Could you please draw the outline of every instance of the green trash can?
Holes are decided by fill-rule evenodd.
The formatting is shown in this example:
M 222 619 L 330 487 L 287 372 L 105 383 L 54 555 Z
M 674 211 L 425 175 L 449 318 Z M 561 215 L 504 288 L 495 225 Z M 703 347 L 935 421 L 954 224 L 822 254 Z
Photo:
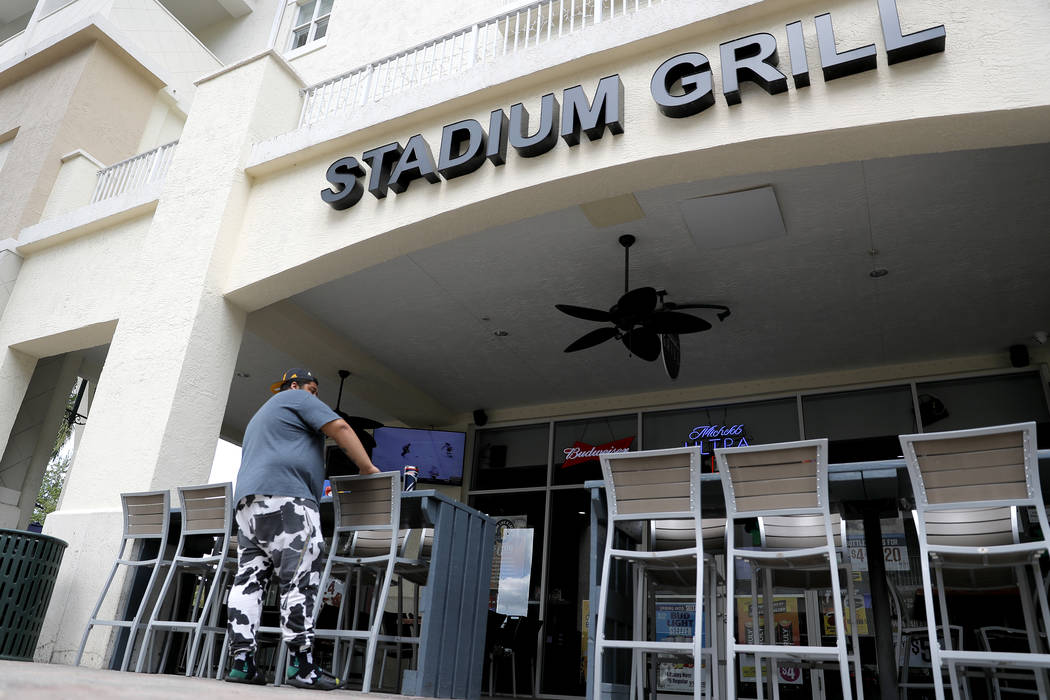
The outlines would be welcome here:
M 0 659 L 32 661 L 42 624 L 48 607 L 67 543 L 54 537 L 18 530 L 0 529 Z

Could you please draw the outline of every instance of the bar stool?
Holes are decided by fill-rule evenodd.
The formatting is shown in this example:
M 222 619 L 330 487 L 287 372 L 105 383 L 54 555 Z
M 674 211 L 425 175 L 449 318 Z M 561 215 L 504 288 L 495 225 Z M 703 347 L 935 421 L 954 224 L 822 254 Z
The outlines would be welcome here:
M 701 518 L 701 526 L 703 546 L 703 567 L 705 599 L 703 621 L 706 642 L 701 652 L 706 661 L 711 687 L 705 691 L 705 695 L 716 700 L 724 695 L 724 674 L 720 672 L 725 660 L 724 654 L 723 627 L 717 624 L 720 614 L 718 606 L 720 581 L 723 585 L 725 580 L 719 569 L 715 555 L 724 552 L 726 522 L 725 518 Z M 688 546 L 695 536 L 693 523 L 689 520 L 661 520 L 650 522 L 650 540 L 654 551 L 672 550 Z M 685 590 L 692 584 L 678 570 L 664 571 L 657 570 L 652 573 L 661 588 Z
M 370 692 L 384 609 L 404 537 L 399 529 L 401 487 L 400 474 L 395 472 L 331 478 L 335 526 L 330 553 L 321 582 L 322 591 L 334 570 L 346 575 L 339 615 L 340 629 L 315 629 L 315 636 L 320 639 L 333 639 L 336 644 L 332 667 L 338 666 L 338 643 L 344 640 L 351 640 L 351 649 L 347 657 L 347 666 L 351 658 L 353 640 L 366 641 L 365 662 L 362 692 Z M 346 587 L 352 575 L 358 575 L 359 581 L 355 591 L 354 613 L 351 627 L 356 627 L 358 612 L 362 611 L 360 578 L 366 573 L 374 574 L 376 581 L 367 610 L 367 629 L 342 629 L 349 592 Z M 349 550 L 343 547 L 349 540 Z
M 1035 422 L 993 427 L 900 436 L 917 506 L 913 512 L 919 543 L 925 607 L 930 638 L 935 698 L 944 700 L 944 685 L 940 670 L 947 665 L 954 697 L 959 698 L 961 690 L 956 666 L 969 665 L 991 668 L 1026 668 L 1034 670 L 1040 697 L 1050 695 L 1044 669 L 1050 667 L 1050 654 L 1042 652 L 1028 575 L 1033 574 L 1044 630 L 1050 630 L 1050 606 L 1043 586 L 1039 560 L 1044 552 L 1050 551 L 1050 530 L 1040 489 Z M 944 650 L 936 641 L 931 563 L 937 578 L 937 591 L 942 626 L 950 625 L 942 575 L 945 568 L 1006 567 L 1013 568 L 1019 590 L 1030 652 L 981 651 L 954 649 L 950 635 L 945 640 Z M 1021 543 L 1017 525 L 1018 509 L 1024 506 L 1035 510 L 1041 536 Z
M 737 698 L 736 654 L 755 654 L 756 686 L 759 700 L 766 697 L 760 675 L 762 657 L 771 659 L 771 677 L 777 675 L 776 658 L 838 662 L 843 698 L 852 699 L 839 573 L 838 553 L 843 543 L 836 544 L 834 522 L 829 508 L 827 468 L 827 439 L 716 449 L 715 457 L 722 480 L 727 512 L 727 540 L 726 671 L 727 699 Z M 831 584 L 836 646 L 770 644 L 773 625 L 771 569 L 826 570 Z M 764 643 L 737 643 L 735 624 L 735 562 L 737 558 L 748 560 L 767 574 L 764 595 L 767 636 Z M 737 547 L 735 540 L 736 519 L 761 518 L 760 530 L 765 527 L 766 539 L 758 550 Z M 755 589 L 757 574 L 751 576 L 753 606 L 758 601 Z M 779 683 L 773 679 L 772 696 L 779 699 Z M 862 692 L 858 673 L 858 696 Z
M 698 447 L 600 455 L 609 511 L 595 638 L 594 691 L 597 698 L 601 696 L 603 660 L 606 649 L 623 649 L 632 651 L 632 690 L 640 699 L 642 653 L 651 652 L 693 656 L 694 700 L 701 698 L 703 658 L 711 652 L 704 648 L 701 621 L 703 617 L 705 581 L 702 519 L 700 512 L 700 487 L 701 453 Z M 644 617 L 639 614 L 641 600 L 636 596 L 634 640 L 606 639 L 606 625 L 611 574 L 611 562 L 613 558 L 633 563 L 637 568 L 639 577 L 657 572 L 667 575 L 686 570 L 696 571 L 692 589 L 697 609 L 693 621 L 692 642 L 654 641 L 640 638 Z M 637 530 L 643 542 L 650 539 L 644 530 L 655 527 L 652 521 L 674 521 L 686 520 L 690 525 L 672 548 L 635 550 L 614 548 L 614 534 L 618 527 Z M 709 683 L 707 689 L 708 696 L 717 684 Z
M 215 605 L 228 555 L 232 517 L 230 503 L 232 483 L 221 483 L 178 488 L 182 511 L 182 527 L 176 552 L 144 634 L 136 671 L 151 671 L 152 663 L 147 661 L 154 635 L 159 629 L 168 631 L 160 666 L 165 665 L 172 642 L 172 632 L 185 631 L 188 635 L 185 676 L 193 675 L 202 638 L 201 631 Z M 172 582 L 177 578 L 175 596 L 170 602 L 170 613 L 175 616 L 182 591 L 182 573 L 195 574 L 197 582 L 192 591 L 189 620 L 160 618 Z M 198 540 L 211 541 L 211 547 L 199 554 L 187 553 L 187 544 L 193 539 L 190 549 L 199 544 Z
M 149 605 L 154 586 L 161 568 L 171 563 L 164 556 L 169 524 L 170 494 L 166 491 L 128 493 L 121 494 L 122 512 L 122 535 L 115 561 L 85 628 L 74 665 L 80 665 L 91 629 L 95 625 L 128 628 L 128 636 L 120 667 L 121 672 L 128 669 L 136 635 L 143 626 L 141 620 Z M 131 620 L 105 620 L 97 617 L 116 574 L 120 566 L 127 566 L 131 572 L 147 566 L 151 567 L 150 575 L 140 601 Z M 148 559 L 131 558 L 142 555 L 150 541 L 156 541 L 158 549 L 156 555 Z

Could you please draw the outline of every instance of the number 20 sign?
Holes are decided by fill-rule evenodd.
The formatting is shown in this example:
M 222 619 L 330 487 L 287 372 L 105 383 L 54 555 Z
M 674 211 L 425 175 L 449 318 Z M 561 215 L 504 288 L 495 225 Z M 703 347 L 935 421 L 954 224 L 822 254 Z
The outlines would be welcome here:
M 908 551 L 903 525 L 900 519 L 882 519 L 882 531 L 883 553 L 886 571 L 905 571 L 910 570 Z M 868 571 L 867 552 L 865 546 L 863 524 L 859 522 L 849 522 L 847 528 L 847 543 L 853 571 Z

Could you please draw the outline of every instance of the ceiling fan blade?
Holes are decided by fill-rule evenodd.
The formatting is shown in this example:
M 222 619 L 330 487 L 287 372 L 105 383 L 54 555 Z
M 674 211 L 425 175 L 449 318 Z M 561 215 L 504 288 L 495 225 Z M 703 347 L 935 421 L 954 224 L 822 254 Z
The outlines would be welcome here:
M 724 321 L 731 314 L 731 310 L 726 305 L 713 304 L 691 303 L 678 303 L 667 301 L 663 304 L 663 310 L 706 309 L 716 310 L 720 312 L 716 315 L 720 321 Z
M 660 357 L 661 351 L 661 343 L 658 334 L 654 331 L 644 327 L 632 330 L 625 334 L 622 339 L 623 343 L 631 353 L 646 361 L 655 361 Z
M 670 333 L 661 335 L 662 352 L 661 354 L 666 372 L 671 380 L 675 380 L 678 377 L 680 369 L 680 344 L 678 334 Z
M 647 328 L 659 334 L 684 334 L 700 332 L 712 328 L 711 324 L 702 318 L 674 311 L 658 311 L 643 320 L 642 324 Z
M 561 304 L 556 304 L 555 308 L 568 315 L 585 320 L 601 322 L 607 322 L 611 320 L 610 314 L 606 311 L 573 305 Z
M 653 312 L 658 304 L 658 296 L 654 287 L 641 287 L 628 292 L 619 299 L 612 312 L 617 318 L 622 319 L 629 317 L 641 318 Z
M 569 353 L 589 348 L 597 345 L 618 335 L 618 330 L 613 327 L 603 327 L 592 331 L 582 336 L 565 348 L 564 352 Z

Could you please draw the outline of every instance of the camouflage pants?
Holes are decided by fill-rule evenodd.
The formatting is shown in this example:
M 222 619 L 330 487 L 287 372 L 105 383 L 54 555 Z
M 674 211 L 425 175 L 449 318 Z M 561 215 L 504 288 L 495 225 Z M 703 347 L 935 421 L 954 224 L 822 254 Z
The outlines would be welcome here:
M 320 579 L 324 566 L 322 538 L 318 506 L 313 501 L 300 498 L 247 496 L 238 503 L 235 517 L 238 527 L 238 568 L 228 600 L 228 624 L 231 654 L 246 651 L 254 653 L 256 646 L 255 638 L 261 616 L 263 596 L 271 576 L 277 574 L 281 601 L 280 618 L 283 639 L 292 648 L 309 649 L 313 642 L 314 620 Z

